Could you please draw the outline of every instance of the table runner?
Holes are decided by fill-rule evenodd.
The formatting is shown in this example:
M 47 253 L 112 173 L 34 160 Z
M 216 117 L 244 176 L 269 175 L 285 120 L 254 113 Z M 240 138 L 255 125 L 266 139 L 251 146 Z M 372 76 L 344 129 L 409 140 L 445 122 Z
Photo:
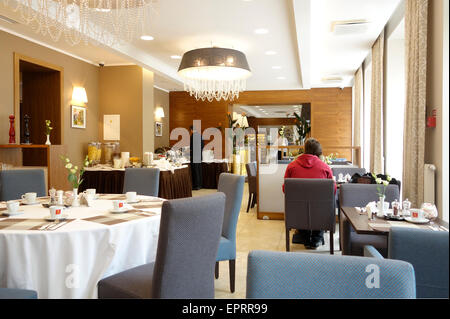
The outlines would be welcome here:
M 7 218 L 0 221 L 0 230 L 28 230 L 49 231 L 53 231 L 62 227 L 75 220 L 76 219 L 67 219 L 63 220 L 58 223 L 54 223 L 54 225 L 62 224 L 61 225 L 53 227 L 50 229 L 44 228 L 46 229 L 41 229 L 43 226 L 53 224 L 51 222 L 47 221 L 44 219 L 27 219 L 11 218 Z
M 83 219 L 83 220 L 97 223 L 105 225 L 113 225 L 138 219 L 145 218 L 157 215 L 157 213 L 149 212 L 145 212 L 135 209 L 137 210 L 130 210 L 125 213 L 121 214 L 112 214 L 96 216 L 88 218 Z

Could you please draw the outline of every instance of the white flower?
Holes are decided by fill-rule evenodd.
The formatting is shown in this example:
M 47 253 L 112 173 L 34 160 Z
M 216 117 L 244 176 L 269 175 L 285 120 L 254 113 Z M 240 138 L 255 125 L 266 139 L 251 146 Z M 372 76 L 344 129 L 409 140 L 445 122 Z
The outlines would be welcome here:
M 381 178 L 376 178 L 376 182 L 377 184 L 381 184 L 382 182 Z
M 70 161 L 70 159 L 68 158 L 66 158 L 66 162 L 69 163 Z
M 382 182 L 384 186 L 388 186 L 389 184 L 389 182 L 388 181 L 384 181 Z
M 70 163 L 69 163 L 64 166 L 68 169 L 71 169 L 72 168 L 72 164 Z
M 72 169 L 70 170 L 72 174 L 75 174 L 76 173 L 76 169 Z
M 86 161 L 84 164 L 84 166 L 87 166 L 85 167 L 89 166 L 89 161 Z
M 391 176 L 387 175 L 387 180 L 389 183 L 392 179 Z

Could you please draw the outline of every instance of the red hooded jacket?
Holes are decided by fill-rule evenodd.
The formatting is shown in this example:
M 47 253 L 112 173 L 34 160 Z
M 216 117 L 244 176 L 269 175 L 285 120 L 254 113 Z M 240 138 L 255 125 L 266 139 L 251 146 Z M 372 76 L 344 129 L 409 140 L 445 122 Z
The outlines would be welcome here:
M 284 178 L 316 178 L 333 179 L 332 171 L 330 167 L 316 156 L 309 154 L 303 154 L 296 159 L 296 160 L 289 164 L 286 170 Z M 335 183 L 334 185 L 335 193 L 337 188 Z M 284 183 L 283 185 L 283 193 L 284 191 Z

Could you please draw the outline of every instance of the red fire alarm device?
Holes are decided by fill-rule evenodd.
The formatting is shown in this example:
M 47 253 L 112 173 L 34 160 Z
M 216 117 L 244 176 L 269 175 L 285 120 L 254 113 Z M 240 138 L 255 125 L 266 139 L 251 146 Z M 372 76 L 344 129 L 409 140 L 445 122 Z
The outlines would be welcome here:
M 427 127 L 431 128 L 435 128 L 436 126 L 436 111 L 437 113 L 436 109 L 433 109 L 432 114 L 432 115 L 427 118 Z

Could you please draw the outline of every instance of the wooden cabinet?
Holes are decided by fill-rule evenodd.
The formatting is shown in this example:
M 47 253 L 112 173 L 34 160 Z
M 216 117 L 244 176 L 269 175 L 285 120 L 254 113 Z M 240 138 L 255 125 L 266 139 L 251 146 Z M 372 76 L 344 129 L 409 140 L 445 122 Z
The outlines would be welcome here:
M 23 168 L 43 167 L 46 168 L 47 174 L 47 188 L 52 188 L 66 190 L 70 190 L 71 188 L 70 184 L 68 183 L 66 170 L 60 158 L 60 155 L 66 155 L 67 151 L 67 145 L 34 145 L 4 144 L 6 145 L 0 145 L 0 162 L 12 165 L 14 169 Z M 34 163 L 32 165 L 26 164 L 32 162 Z

